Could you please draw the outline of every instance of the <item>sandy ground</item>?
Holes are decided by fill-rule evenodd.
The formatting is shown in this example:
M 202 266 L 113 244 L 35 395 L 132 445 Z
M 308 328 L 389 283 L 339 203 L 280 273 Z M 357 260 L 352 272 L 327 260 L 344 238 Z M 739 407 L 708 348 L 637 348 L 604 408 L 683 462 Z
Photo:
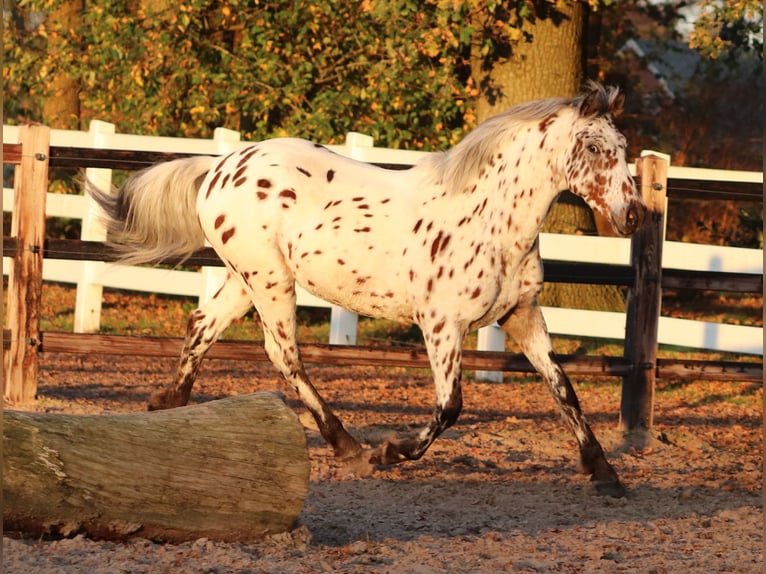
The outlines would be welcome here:
M 764 571 L 762 483 L 763 479 L 762 386 L 743 383 L 662 383 L 657 390 L 654 435 L 646 444 L 628 444 L 617 430 L 620 388 L 618 380 L 575 381 L 583 408 L 629 491 L 623 500 L 598 497 L 586 477 L 578 473 L 576 446 L 555 412 L 553 403 L 539 380 L 507 376 L 505 385 L 466 380 L 463 414 L 420 461 L 380 470 L 370 477 L 358 479 L 347 476 L 314 430 L 306 428 L 312 464 L 308 498 L 294 530 L 251 544 L 213 542 L 202 538 L 173 546 L 135 537 L 122 543 L 95 541 L 82 537 L 47 541 L 6 532 L 3 541 L 4 572 L 22 574 L 53 573 L 282 573 L 345 572 L 354 573 L 529 572 L 752 573 Z M 309 366 L 316 385 L 356 436 L 373 443 L 390 431 L 404 432 L 418 428 L 430 415 L 433 390 L 428 372 L 416 370 Z M 150 391 L 167 380 L 173 363 L 142 359 L 44 354 L 37 410 L 84 413 L 141 411 Z M 193 398 L 196 402 L 265 389 L 282 391 L 297 411 L 303 410 L 269 365 L 237 362 L 207 361 Z

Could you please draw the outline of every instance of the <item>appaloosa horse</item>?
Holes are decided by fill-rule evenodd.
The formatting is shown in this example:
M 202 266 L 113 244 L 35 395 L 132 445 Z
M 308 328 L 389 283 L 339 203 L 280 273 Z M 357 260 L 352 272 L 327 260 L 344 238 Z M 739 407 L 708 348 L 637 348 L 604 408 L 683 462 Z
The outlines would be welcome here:
M 646 210 L 625 163 L 625 140 L 612 123 L 624 100 L 617 90 L 592 83 L 575 99 L 548 99 L 519 105 L 483 123 L 448 152 L 431 154 L 407 170 L 388 170 L 345 158 L 306 140 L 287 138 L 262 141 L 223 157 L 198 157 L 159 164 L 133 175 L 115 195 L 91 190 L 105 213 L 111 238 L 123 250 L 125 262 L 154 262 L 170 256 L 188 256 L 208 240 L 229 270 L 223 286 L 207 304 L 192 313 L 175 383 L 152 397 L 151 410 L 186 405 L 203 356 L 227 326 L 254 306 L 262 322 L 267 355 L 301 397 L 337 457 L 367 464 L 392 464 L 421 457 L 437 436 L 456 421 L 461 410 L 461 344 L 467 332 L 500 320 L 545 380 L 579 446 L 584 473 L 591 474 L 599 492 L 621 497 L 625 491 L 584 417 L 573 388 L 554 355 L 537 299 L 544 279 L 537 238 L 544 220 L 558 194 L 567 188 L 609 219 L 618 232 L 629 235 L 639 227 Z M 304 369 L 296 339 L 296 284 L 318 297 L 366 316 L 416 323 L 422 330 L 433 373 L 437 401 L 432 419 L 420 432 L 364 450 L 314 388 Z

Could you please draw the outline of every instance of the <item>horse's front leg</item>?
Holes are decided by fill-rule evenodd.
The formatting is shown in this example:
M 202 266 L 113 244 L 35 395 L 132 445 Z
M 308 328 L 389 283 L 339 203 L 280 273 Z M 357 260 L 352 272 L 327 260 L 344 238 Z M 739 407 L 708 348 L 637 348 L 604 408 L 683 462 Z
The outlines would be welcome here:
M 429 447 L 440 434 L 455 423 L 458 418 L 462 408 L 461 371 L 462 365 L 462 342 L 464 333 L 455 325 L 449 325 L 445 318 L 432 325 L 423 325 L 422 328 L 434 378 L 436 402 L 432 419 L 417 435 L 388 441 L 373 450 L 370 460 L 371 464 L 393 464 L 408 460 L 416 460 L 423 456 Z
M 521 304 L 506 318 L 500 322 L 502 328 L 518 342 L 523 352 L 548 385 L 566 424 L 573 433 L 579 446 L 582 466 L 585 473 L 590 474 L 598 493 L 615 497 L 625 496 L 625 490 L 612 466 L 607 462 L 602 448 L 592 431 L 583 414 L 575 391 L 555 356 L 541 310 L 536 300 Z
M 316 389 L 305 372 L 296 337 L 296 297 L 294 281 L 287 270 L 278 269 L 279 273 L 269 273 L 266 286 L 256 277 L 250 277 L 250 290 L 254 304 L 260 316 L 264 334 L 264 345 L 267 356 L 297 393 L 299 398 L 312 415 L 322 436 L 331 447 L 337 459 L 356 461 L 363 449 L 356 439 L 350 434 Z M 367 467 L 359 467 L 359 472 L 367 472 Z
M 306 374 L 294 336 L 285 326 L 284 322 L 278 321 L 273 327 L 264 321 L 265 350 L 271 361 L 280 371 L 290 385 L 294 388 L 302 402 L 312 415 L 322 436 L 331 447 L 336 458 L 340 460 L 356 460 L 363 449 L 356 439 L 346 430 L 344 426 L 315 388 Z M 358 470 L 366 473 L 367 469 L 361 466 Z
M 187 404 L 204 355 L 223 332 L 233 321 L 243 316 L 253 306 L 249 296 L 243 289 L 241 283 L 228 274 L 223 285 L 206 305 L 195 310 L 188 319 L 186 335 L 174 381 L 165 388 L 152 394 L 148 406 L 148 410 L 161 410 L 183 406 Z

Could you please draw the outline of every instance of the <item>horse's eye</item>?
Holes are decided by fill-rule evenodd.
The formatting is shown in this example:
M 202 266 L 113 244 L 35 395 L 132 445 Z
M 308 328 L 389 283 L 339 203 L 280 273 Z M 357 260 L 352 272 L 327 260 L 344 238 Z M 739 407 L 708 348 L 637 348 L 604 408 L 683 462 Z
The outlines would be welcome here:
M 595 144 L 588 144 L 587 149 L 590 153 L 594 154 L 598 154 L 601 152 L 600 151 L 599 147 Z

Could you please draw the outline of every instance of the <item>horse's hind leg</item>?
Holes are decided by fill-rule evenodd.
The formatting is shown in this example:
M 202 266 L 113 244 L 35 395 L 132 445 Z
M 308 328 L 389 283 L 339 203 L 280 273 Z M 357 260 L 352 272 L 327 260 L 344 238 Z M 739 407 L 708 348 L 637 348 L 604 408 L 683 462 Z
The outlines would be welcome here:
M 239 281 L 230 275 L 227 275 L 224 284 L 206 305 L 195 310 L 188 319 L 186 335 L 174 381 L 166 388 L 156 392 L 151 396 L 147 410 L 160 410 L 186 405 L 205 353 L 232 322 L 241 317 L 252 307 L 252 302 Z
M 536 301 L 519 305 L 501 325 L 519 344 L 523 352 L 547 384 L 560 410 L 565 422 L 573 433 L 579 446 L 583 471 L 590 476 L 599 493 L 617 497 L 624 496 L 625 490 L 612 466 L 607 462 L 602 448 L 585 419 L 575 392 L 567 376 L 555 357 L 542 313 Z

